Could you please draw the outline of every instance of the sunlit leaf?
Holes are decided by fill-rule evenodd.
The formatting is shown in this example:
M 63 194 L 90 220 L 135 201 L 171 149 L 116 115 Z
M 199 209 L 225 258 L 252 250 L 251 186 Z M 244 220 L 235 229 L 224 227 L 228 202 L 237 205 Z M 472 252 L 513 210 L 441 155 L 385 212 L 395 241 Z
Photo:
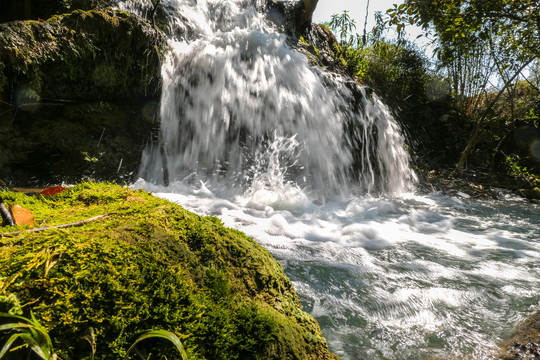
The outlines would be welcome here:
M 162 338 L 167 340 L 171 342 L 176 348 L 179 352 L 182 360 L 189 360 L 183 346 L 179 338 L 174 333 L 164 330 L 148 330 L 138 337 L 135 341 L 130 347 L 127 352 L 126 357 L 134 350 L 137 344 L 144 340 L 154 338 Z

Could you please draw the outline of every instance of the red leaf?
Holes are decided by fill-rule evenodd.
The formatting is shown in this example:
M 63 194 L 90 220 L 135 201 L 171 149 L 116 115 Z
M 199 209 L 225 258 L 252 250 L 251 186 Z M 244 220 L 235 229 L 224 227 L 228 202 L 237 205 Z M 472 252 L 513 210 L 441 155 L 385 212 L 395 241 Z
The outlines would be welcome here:
M 51 196 L 62 192 L 66 190 L 68 190 L 60 185 L 58 185 L 56 186 L 51 187 L 44 189 L 41 193 L 40 191 L 40 195 L 45 196 Z

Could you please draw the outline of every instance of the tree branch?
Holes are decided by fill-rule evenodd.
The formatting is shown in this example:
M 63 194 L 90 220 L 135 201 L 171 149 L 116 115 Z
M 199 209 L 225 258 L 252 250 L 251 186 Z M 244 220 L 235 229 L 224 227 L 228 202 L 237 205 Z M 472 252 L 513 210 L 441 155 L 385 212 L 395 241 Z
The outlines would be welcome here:
M 470 151 L 472 151 L 476 145 L 480 131 L 480 129 L 492 108 L 506 90 L 511 84 L 512 81 L 521 74 L 521 72 L 536 58 L 533 58 L 528 61 L 524 63 L 520 69 L 515 72 L 513 76 L 509 79 L 499 91 L 493 100 L 489 104 L 476 124 L 472 134 L 465 148 L 462 153 L 456 169 L 459 173 L 463 171 L 467 162 L 467 159 Z
M 100 219 L 108 217 L 111 215 L 115 214 L 115 212 L 111 212 L 103 215 L 99 215 L 91 218 L 79 221 L 66 224 L 36 228 L 12 232 L 4 233 L 0 233 L 0 237 L 10 237 L 19 235 L 25 233 L 39 232 L 51 229 L 64 228 L 79 226 L 88 223 L 96 221 Z

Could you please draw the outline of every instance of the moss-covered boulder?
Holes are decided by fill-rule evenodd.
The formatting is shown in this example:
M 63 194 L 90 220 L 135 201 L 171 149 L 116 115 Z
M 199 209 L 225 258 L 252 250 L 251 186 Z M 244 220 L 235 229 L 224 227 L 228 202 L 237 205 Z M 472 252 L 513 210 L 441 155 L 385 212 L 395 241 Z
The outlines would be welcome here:
M 148 329 L 163 329 L 173 331 L 182 339 L 190 359 L 338 359 L 329 353 L 316 321 L 302 310 L 297 296 L 281 265 L 265 250 L 240 232 L 225 228 L 217 218 L 197 216 L 178 206 L 142 191 L 135 191 L 117 186 L 85 183 L 49 198 L 25 196 L 19 193 L 1 192 L 1 196 L 7 204 L 16 203 L 33 211 L 37 224 L 43 226 L 74 222 L 104 214 L 108 216 L 82 226 L 49 230 L 0 238 L 0 311 L 23 311 L 27 317 L 31 311 L 48 329 L 58 352 L 76 360 L 90 355 L 90 349 L 82 339 L 90 328 L 95 329 L 97 348 L 96 359 L 120 359 L 139 332 Z M 18 229 L 3 227 L 0 231 L 4 233 Z
M 502 360 L 525 359 L 538 359 L 540 356 L 540 312 L 537 312 L 526 321 L 518 326 L 511 336 L 501 344 L 502 353 L 496 358 Z
M 73 180 L 88 177 L 105 180 L 121 180 L 127 178 L 138 168 L 141 152 L 155 125 L 160 91 L 160 55 L 165 45 L 163 34 L 145 20 L 118 10 L 106 9 L 87 11 L 78 10 L 64 15 L 54 16 L 46 21 L 18 21 L 0 24 L 0 178 L 20 184 L 44 183 Z

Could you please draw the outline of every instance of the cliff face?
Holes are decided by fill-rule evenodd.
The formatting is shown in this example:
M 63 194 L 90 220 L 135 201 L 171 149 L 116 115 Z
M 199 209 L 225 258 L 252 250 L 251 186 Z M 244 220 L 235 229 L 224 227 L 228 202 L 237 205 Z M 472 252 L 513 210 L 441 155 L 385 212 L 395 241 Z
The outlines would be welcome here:
M 150 19 L 146 19 L 108 7 L 114 2 L 110 0 L 8 0 L 0 18 L 0 179 L 8 183 L 20 185 L 44 185 L 63 181 L 74 182 L 82 178 L 92 178 L 98 180 L 131 181 L 139 166 L 142 151 L 152 139 L 157 138 L 158 112 L 160 86 L 161 56 L 166 51 L 165 37 L 159 27 L 167 31 L 165 12 L 161 5 L 154 9 L 151 0 L 136 3 Z M 334 37 L 323 28 L 305 25 L 317 2 L 281 2 L 269 0 L 259 10 L 281 19 L 283 31 L 289 33 L 292 43 L 298 43 L 297 48 L 313 57 L 314 64 L 326 66 L 335 70 L 332 51 L 325 48 Z M 303 34 L 307 42 L 298 40 L 300 30 Z M 302 17 L 304 23 L 300 26 L 297 21 Z
M 136 170 L 142 149 L 149 138 L 155 117 L 160 89 L 160 53 L 165 45 L 162 33 L 145 20 L 117 10 L 105 9 L 88 11 L 76 10 L 66 15 L 56 15 L 46 20 L 11 21 L 0 25 L 0 178 L 20 184 L 37 182 L 42 183 L 79 179 L 86 176 L 101 179 L 121 179 Z
M 83 339 L 91 327 L 94 331 L 97 351 L 94 357 L 101 359 L 121 359 L 137 334 L 146 329 L 162 329 L 174 332 L 181 338 L 190 359 L 283 359 L 312 360 L 338 359 L 328 351 L 317 322 L 301 309 L 299 299 L 279 263 L 265 250 L 240 232 L 225 228 L 217 218 L 199 216 L 142 191 L 134 191 L 118 186 L 85 183 L 49 198 L 26 196 L 19 193 L 0 192 L 0 196 L 8 204 L 16 203 L 32 210 L 37 224 L 50 225 L 73 222 L 104 214 L 108 216 L 82 226 L 0 237 L 0 312 L 24 313 L 27 317 L 31 310 L 48 330 L 57 352 L 65 358 L 80 359 L 90 356 L 92 350 Z M 177 358 L 174 353 L 164 351 L 168 358 Z M 14 228 L 0 228 L 0 235 Z

